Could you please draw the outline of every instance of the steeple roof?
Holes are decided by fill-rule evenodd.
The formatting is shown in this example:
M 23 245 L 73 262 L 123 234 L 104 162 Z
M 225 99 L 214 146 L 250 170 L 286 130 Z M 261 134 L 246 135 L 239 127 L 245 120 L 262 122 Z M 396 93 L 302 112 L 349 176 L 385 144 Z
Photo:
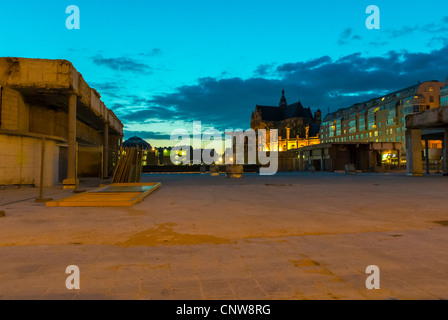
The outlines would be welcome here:
M 135 147 L 139 147 L 139 149 L 148 150 L 152 149 L 152 146 L 144 140 L 136 136 L 134 136 L 123 142 L 123 147 L 130 147 L 128 148 Z
M 286 107 L 287 105 L 287 101 L 285 97 L 285 92 L 286 91 L 282 90 L 282 95 L 279 103 L 279 107 Z

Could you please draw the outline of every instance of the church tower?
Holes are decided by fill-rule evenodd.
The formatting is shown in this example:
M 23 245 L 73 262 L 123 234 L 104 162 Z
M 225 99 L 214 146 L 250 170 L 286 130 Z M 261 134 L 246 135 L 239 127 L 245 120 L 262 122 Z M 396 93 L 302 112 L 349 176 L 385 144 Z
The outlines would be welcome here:
M 285 107 L 287 106 L 287 102 L 285 96 L 285 92 L 286 91 L 282 90 L 282 96 L 279 103 L 279 107 Z

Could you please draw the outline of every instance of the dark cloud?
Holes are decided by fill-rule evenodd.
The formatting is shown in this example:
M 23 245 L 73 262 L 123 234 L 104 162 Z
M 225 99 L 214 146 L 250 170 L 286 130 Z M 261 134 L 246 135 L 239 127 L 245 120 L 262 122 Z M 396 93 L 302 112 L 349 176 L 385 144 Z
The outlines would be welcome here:
M 144 110 L 131 111 L 131 107 L 127 109 L 127 113 L 121 116 L 120 118 L 125 120 L 137 122 L 142 122 L 146 119 L 150 120 L 159 119 L 166 119 L 172 121 L 177 120 L 181 120 L 183 115 L 182 111 L 176 111 L 170 108 L 165 107 L 154 104 L 151 100 L 142 100 L 139 105 L 144 105 L 146 106 Z
M 445 46 L 447 46 L 448 44 L 448 38 L 446 37 L 440 36 L 436 36 L 438 37 L 434 37 L 429 40 L 428 45 L 430 47 L 439 47 L 440 45 Z
M 307 84 L 303 89 L 306 104 L 336 107 L 345 107 L 357 102 L 361 102 L 377 95 L 410 86 L 418 81 L 437 79 L 443 80 L 448 74 L 448 70 L 446 66 L 448 62 L 448 47 L 445 48 L 428 53 L 411 53 L 404 51 L 399 52 L 393 51 L 382 57 L 364 57 L 359 53 L 349 55 L 336 60 L 329 61 L 314 69 L 310 69 L 298 64 L 294 71 L 283 72 L 282 80 L 289 85 L 305 80 Z
M 400 29 L 394 29 L 388 30 L 392 38 L 396 38 L 402 36 L 408 36 L 412 33 L 420 29 L 419 28 L 418 26 L 408 27 L 410 26 L 405 26 Z
M 258 78 L 244 80 L 240 78 L 221 79 L 213 78 L 203 78 L 195 85 L 178 87 L 174 93 L 158 95 L 150 99 L 142 99 L 137 97 L 130 102 L 131 105 L 146 106 L 145 110 L 139 110 L 135 112 L 129 112 L 119 118 L 129 121 L 141 122 L 145 119 L 163 119 L 167 121 L 183 120 L 188 121 L 201 121 L 206 125 L 211 125 L 221 130 L 237 127 L 248 128 L 249 124 L 248 119 L 257 99 L 274 102 L 282 88 L 280 81 L 275 85 L 277 81 Z
M 125 57 L 113 58 L 105 58 L 100 55 L 92 57 L 94 63 L 99 66 L 105 66 L 111 69 L 118 71 L 125 71 L 143 73 L 150 73 L 152 68 L 143 63 L 130 58 Z
M 114 82 L 93 82 L 89 84 L 91 87 L 96 89 L 100 94 L 103 97 L 118 99 L 121 97 L 121 93 L 122 88 L 118 83 Z
M 338 41 L 337 39 L 337 44 L 342 45 L 343 45 L 347 44 L 355 40 L 361 40 L 361 38 L 359 35 L 353 34 L 353 29 L 351 28 L 346 28 L 340 35 Z
M 439 22 L 433 22 L 423 25 L 405 26 L 400 29 L 392 29 L 388 31 L 393 39 L 402 36 L 408 36 L 412 33 L 419 31 L 433 34 L 437 34 L 444 33 L 448 32 L 448 16 L 444 16 Z
M 375 40 L 377 41 L 373 41 L 369 42 L 369 45 L 372 46 L 376 47 L 383 46 L 387 45 L 389 43 L 385 41 Z
M 134 136 L 137 136 L 143 139 L 153 140 L 157 140 L 161 139 L 170 140 L 170 135 L 165 133 L 158 132 L 142 131 L 134 131 L 124 130 L 124 134 L 126 138 L 127 139 Z
M 162 50 L 159 48 L 153 48 L 153 49 L 147 52 L 143 52 L 138 54 L 141 56 L 148 57 L 152 57 L 161 55 L 162 54 Z
M 211 125 L 220 130 L 235 128 L 247 129 L 250 124 L 250 116 L 256 105 L 278 105 L 282 89 L 285 89 L 288 103 L 299 101 L 299 95 L 304 106 L 311 106 L 313 111 L 318 108 L 326 111 L 328 107 L 332 110 L 368 100 L 373 97 L 404 88 L 420 81 L 437 79 L 443 81 L 448 75 L 448 46 L 428 53 L 412 53 L 405 51 L 392 51 L 381 57 L 365 57 L 359 52 L 336 59 L 324 56 L 308 61 L 282 64 L 274 67 L 271 73 L 272 78 L 255 77 L 247 79 L 235 78 L 224 79 L 207 77 L 199 79 L 196 84 L 178 87 L 172 93 L 160 94 L 148 99 L 134 97 L 130 99 L 125 114 L 119 118 L 129 121 L 142 123 L 155 120 L 171 121 L 180 120 L 189 121 L 200 120 L 206 125 Z M 263 70 L 266 66 L 261 66 L 256 70 Z M 128 106 L 136 106 L 134 110 Z
M 255 71 L 254 74 L 257 76 L 268 76 L 272 72 L 275 65 L 273 64 L 263 64 L 259 66 L 258 66 Z
M 279 66 L 276 69 L 277 72 L 284 73 L 293 72 L 299 69 L 309 69 L 311 70 L 320 66 L 331 62 L 331 58 L 328 56 L 323 56 L 306 62 L 286 63 Z

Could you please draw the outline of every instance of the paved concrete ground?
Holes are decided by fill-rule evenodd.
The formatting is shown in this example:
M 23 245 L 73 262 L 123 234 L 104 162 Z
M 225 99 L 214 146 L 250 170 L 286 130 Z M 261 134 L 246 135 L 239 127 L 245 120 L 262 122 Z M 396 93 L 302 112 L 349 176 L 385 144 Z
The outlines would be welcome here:
M 145 175 L 143 181 L 162 181 L 162 187 L 132 208 L 48 208 L 31 200 L 19 201 L 39 194 L 36 188 L 0 190 L 0 210 L 6 210 L 6 216 L 0 219 L 0 299 L 448 299 L 448 178 L 434 176 L 415 178 L 402 175 L 372 174 L 359 174 L 352 176 L 330 173 L 291 173 L 265 177 L 251 174 L 237 180 L 201 175 Z M 65 286 L 67 265 L 78 265 L 81 273 L 81 289 L 70 291 Z M 377 265 L 380 269 L 380 290 L 367 290 L 365 269 L 368 265 Z M 45 190 L 45 195 L 58 198 L 71 194 L 56 187 Z

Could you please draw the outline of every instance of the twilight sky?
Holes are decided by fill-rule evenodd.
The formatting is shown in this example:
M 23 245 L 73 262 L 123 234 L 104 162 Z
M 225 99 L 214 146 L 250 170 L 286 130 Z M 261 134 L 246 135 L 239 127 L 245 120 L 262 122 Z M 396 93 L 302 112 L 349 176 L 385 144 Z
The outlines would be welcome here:
M 330 111 L 426 80 L 445 80 L 448 75 L 448 13 L 445 0 L 422 1 L 396 0 L 332 0 L 310 1 L 286 0 L 131 0 L 72 0 L 20 1 L 3 2 L 0 11 L 0 56 L 59 59 L 70 60 L 90 85 L 98 90 L 107 106 L 113 110 L 125 125 L 125 139 L 135 134 L 146 139 L 154 146 L 170 145 L 169 136 L 174 128 L 192 129 L 192 120 L 202 121 L 203 127 L 223 129 L 249 128 L 251 114 L 256 104 L 277 105 L 283 88 L 289 103 L 298 101 L 314 110 Z M 381 30 L 368 30 L 365 25 L 367 6 L 373 4 L 380 8 Z M 67 30 L 65 7 L 76 4 L 80 10 L 80 30 Z

